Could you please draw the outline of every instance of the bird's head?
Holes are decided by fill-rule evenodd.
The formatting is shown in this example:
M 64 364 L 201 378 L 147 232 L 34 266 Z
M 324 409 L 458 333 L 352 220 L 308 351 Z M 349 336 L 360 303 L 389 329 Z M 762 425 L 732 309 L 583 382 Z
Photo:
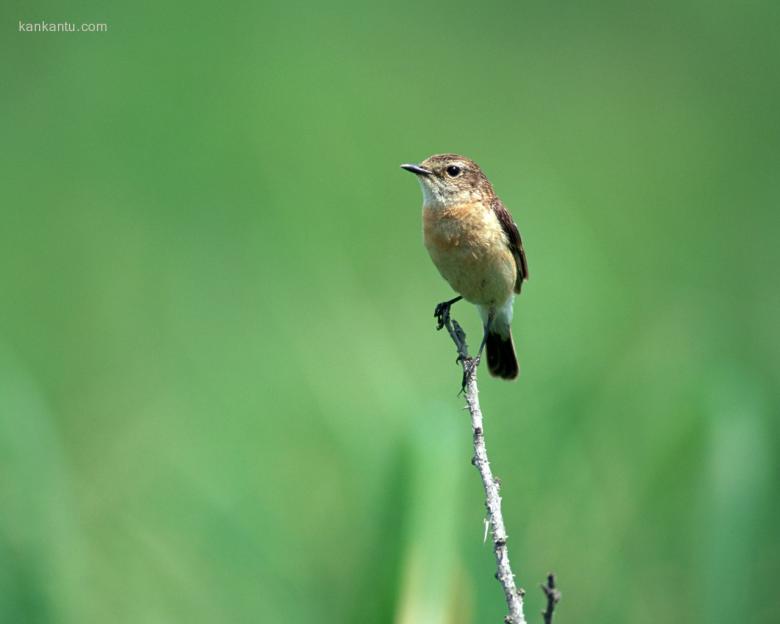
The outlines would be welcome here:
M 402 168 L 415 174 L 420 182 L 426 207 L 437 208 L 443 208 L 475 201 L 482 201 L 492 198 L 494 194 L 491 184 L 475 162 L 463 156 L 455 154 L 438 154 L 429 157 L 419 164 L 402 164 Z

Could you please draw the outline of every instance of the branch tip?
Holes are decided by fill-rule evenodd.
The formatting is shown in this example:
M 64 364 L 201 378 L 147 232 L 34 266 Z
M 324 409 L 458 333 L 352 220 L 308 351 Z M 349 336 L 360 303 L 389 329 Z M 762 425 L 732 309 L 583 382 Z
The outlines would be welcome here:
M 544 624 L 552 624 L 554 611 L 556 606 L 560 601 L 562 596 L 561 592 L 556 587 L 554 573 L 548 573 L 546 584 L 542 584 L 541 588 L 547 599 L 546 609 L 542 613 L 544 621 Z

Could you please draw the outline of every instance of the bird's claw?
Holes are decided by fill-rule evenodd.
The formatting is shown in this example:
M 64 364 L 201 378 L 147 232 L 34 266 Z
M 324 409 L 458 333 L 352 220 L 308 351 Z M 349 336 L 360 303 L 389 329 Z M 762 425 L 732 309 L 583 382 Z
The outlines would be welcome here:
M 441 330 L 447 323 L 450 319 L 450 308 L 451 304 L 448 302 L 442 302 L 437 305 L 434 312 L 434 316 L 437 320 L 437 330 Z

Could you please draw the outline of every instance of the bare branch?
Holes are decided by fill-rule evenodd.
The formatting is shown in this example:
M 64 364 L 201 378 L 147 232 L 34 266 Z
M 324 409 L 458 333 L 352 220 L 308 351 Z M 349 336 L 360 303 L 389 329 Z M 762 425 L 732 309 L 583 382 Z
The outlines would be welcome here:
M 554 610 L 561 597 L 560 591 L 556 589 L 554 573 L 550 573 L 547 577 L 547 583 L 540 585 L 547 599 L 547 604 L 546 609 L 542 613 L 544 620 L 544 624 L 552 624 Z
M 526 624 L 523 609 L 523 592 L 516 587 L 513 573 L 510 564 L 507 545 L 507 535 L 502 514 L 498 479 L 492 474 L 487 453 L 484 436 L 483 418 L 478 398 L 477 373 L 477 361 L 469 356 L 465 333 L 457 322 L 451 319 L 448 310 L 439 317 L 439 328 L 445 327 L 456 346 L 458 353 L 458 359 L 463 369 L 463 381 L 462 386 L 472 423 L 474 454 L 472 462 L 479 472 L 485 492 L 486 499 L 487 517 L 490 526 L 497 565 L 496 577 L 503 589 L 509 613 L 505 620 L 505 624 Z

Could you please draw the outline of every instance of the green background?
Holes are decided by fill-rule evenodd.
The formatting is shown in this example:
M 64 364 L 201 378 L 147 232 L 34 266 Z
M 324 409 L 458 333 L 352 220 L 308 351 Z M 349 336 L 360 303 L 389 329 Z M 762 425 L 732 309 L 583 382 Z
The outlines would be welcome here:
M 397 166 L 444 150 L 467 154 L 482 165 L 523 232 L 532 277 L 516 304 L 514 329 L 523 374 L 515 384 L 480 378 L 488 446 L 503 492 L 510 553 L 532 622 L 540 622 L 541 580 L 554 569 L 564 594 L 556 623 L 777 622 L 780 566 L 780 429 L 779 158 L 778 3 L 702 2 L 306 3 L 12 2 L 0 6 L 0 621 L 12 623 L 499 623 L 505 613 L 490 547 L 482 543 L 484 512 L 452 344 L 434 329 L 433 306 L 451 294 L 421 246 L 419 185 Z M 19 33 L 18 21 L 107 22 L 108 33 Z M 454 309 L 475 343 L 480 327 L 472 306 Z

